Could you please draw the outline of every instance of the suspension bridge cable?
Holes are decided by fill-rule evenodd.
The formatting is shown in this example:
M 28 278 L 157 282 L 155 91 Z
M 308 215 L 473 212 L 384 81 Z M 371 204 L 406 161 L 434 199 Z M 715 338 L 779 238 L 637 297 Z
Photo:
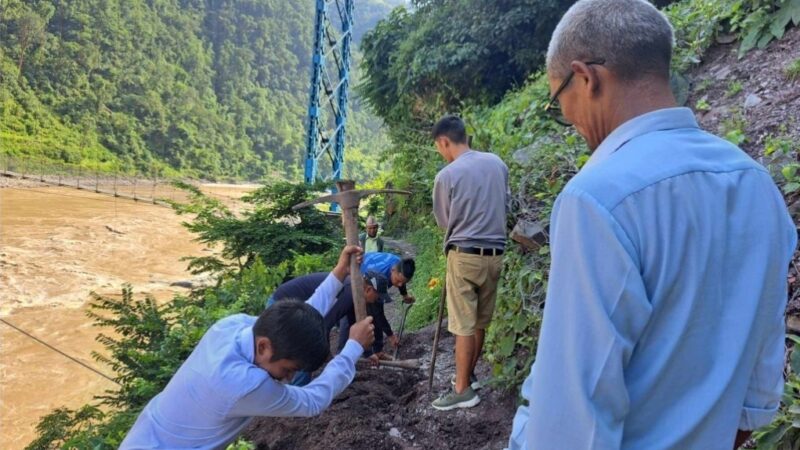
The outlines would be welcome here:
M 119 385 L 121 384 L 104 373 L 73 357 L 67 354 L 44 341 L 23 330 L 16 326 L 1 318 L 0 321 L 1 322 L 30 338 L 76 363 L 109 380 Z
M 152 205 L 164 207 L 165 205 L 159 202 L 153 203 L 152 199 L 146 198 L 135 200 L 121 196 L 114 196 L 111 194 L 97 193 L 90 190 L 83 191 L 97 195 L 110 195 L 115 198 L 113 199 L 98 198 L 94 196 L 84 196 L 67 194 L 55 192 L 51 192 L 44 190 L 39 190 L 35 188 L 31 188 L 8 186 L 1 189 L 11 189 L 21 191 L 38 193 L 66 197 L 89 200 L 94 201 L 101 202 L 116 203 L 116 199 L 119 198 L 136 203 L 130 203 L 132 204 Z M 71 186 L 63 186 L 68 188 Z

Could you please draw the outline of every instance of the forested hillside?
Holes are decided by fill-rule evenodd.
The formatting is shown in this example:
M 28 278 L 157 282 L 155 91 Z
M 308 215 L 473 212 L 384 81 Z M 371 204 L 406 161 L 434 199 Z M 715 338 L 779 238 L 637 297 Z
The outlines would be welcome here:
M 0 5 L 0 152 L 42 156 L 95 168 L 171 172 L 204 177 L 233 176 L 255 180 L 272 171 L 295 177 L 302 160 L 315 1 L 252 0 L 236 1 L 187 0 L 34 0 L 1 0 Z M 350 139 L 355 166 L 363 170 L 376 164 L 362 161 L 376 138 L 380 139 L 380 123 L 354 102 Z M 360 36 L 401 0 L 364 0 L 356 7 L 356 37 Z

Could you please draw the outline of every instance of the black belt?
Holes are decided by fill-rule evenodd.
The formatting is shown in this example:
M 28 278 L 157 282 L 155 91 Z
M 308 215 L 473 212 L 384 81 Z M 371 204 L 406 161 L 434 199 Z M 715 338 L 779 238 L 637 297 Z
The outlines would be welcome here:
M 498 256 L 504 253 L 503 249 L 490 248 L 470 247 L 461 247 L 453 244 L 447 245 L 447 251 L 453 249 L 459 253 L 471 254 L 485 256 Z

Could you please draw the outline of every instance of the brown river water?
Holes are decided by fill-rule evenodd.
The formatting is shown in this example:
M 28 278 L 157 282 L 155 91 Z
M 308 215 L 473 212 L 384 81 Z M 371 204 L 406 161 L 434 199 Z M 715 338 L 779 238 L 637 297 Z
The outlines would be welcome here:
M 100 330 L 86 316 L 86 302 L 91 291 L 106 295 L 117 295 L 123 283 L 130 283 L 136 293 L 148 293 L 161 300 L 168 300 L 174 293 L 187 291 L 169 284 L 178 281 L 203 282 L 186 271 L 186 263 L 180 260 L 183 256 L 200 256 L 211 251 L 193 240 L 193 236 L 181 226 L 182 217 L 177 216 L 168 208 L 62 187 L 32 186 L 21 183 L 0 188 L 0 318 L 52 345 L 67 354 L 109 375 L 112 371 L 92 359 L 91 352 L 104 350 L 94 339 Z M 23 449 L 35 435 L 35 427 L 40 417 L 61 406 L 76 408 L 92 400 L 93 396 L 115 386 L 112 382 L 60 355 L 5 324 L 0 322 L 0 450 Z M 208 185 L 203 188 L 218 198 L 231 201 L 254 186 Z

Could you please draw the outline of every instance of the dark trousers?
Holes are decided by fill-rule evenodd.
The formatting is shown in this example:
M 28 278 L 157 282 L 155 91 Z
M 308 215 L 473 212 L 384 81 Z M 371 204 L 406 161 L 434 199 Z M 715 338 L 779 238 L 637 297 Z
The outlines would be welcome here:
M 349 338 L 350 322 L 347 316 L 344 316 L 339 323 L 339 328 L 338 351 L 341 352 Z M 377 327 L 375 329 L 375 338 L 372 349 L 372 352 L 366 352 L 367 356 L 372 353 L 376 353 L 383 350 L 384 342 L 384 332 L 381 328 Z M 383 313 L 384 304 L 377 303 L 372 305 L 368 305 L 368 314 L 373 316 L 373 311 L 377 311 L 378 309 Z

